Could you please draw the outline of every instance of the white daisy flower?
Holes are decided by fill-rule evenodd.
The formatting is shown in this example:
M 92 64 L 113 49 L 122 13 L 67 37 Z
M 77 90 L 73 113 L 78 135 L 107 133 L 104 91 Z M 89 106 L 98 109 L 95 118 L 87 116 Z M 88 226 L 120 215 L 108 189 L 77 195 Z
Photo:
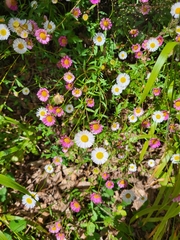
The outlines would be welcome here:
M 24 21 L 20 20 L 22 19 L 16 18 L 10 18 L 9 22 L 8 23 L 8 27 L 12 32 L 16 32 L 17 30 L 20 26 L 20 25 L 24 24 Z
M 123 89 L 120 85 L 116 84 L 114 84 L 111 89 L 112 94 L 117 96 L 121 94 L 123 90 Z
M 121 125 L 117 122 L 113 122 L 111 126 L 111 130 L 114 131 L 118 130 L 120 126 Z
M 141 196 L 138 198 L 138 202 L 139 200 L 142 204 L 147 201 L 147 196 L 145 195 Z
M 180 2 L 176 2 L 178 3 L 173 4 L 171 8 L 171 12 L 170 10 L 171 15 L 175 18 L 179 18 L 180 14 Z
M 53 168 L 52 164 L 47 164 L 47 166 L 46 164 L 44 168 L 47 173 L 53 173 L 54 172 L 54 168 Z
M 75 135 L 74 140 L 77 146 L 81 148 L 90 148 L 93 144 L 95 139 L 93 134 L 90 132 L 86 130 L 82 130 L 84 131 L 81 131 L 76 134 Z
M 34 208 L 36 204 L 36 201 L 30 196 L 26 194 L 26 196 L 25 194 L 22 198 L 22 204 L 23 204 L 28 208 Z
M 30 92 L 29 88 L 25 87 L 22 89 L 23 96 L 24 95 L 28 95 Z
M 149 159 L 151 160 L 148 160 L 148 166 L 150 167 L 154 167 L 155 165 L 155 161 L 153 159 Z
M 107 146 L 109 145 L 108 139 L 107 141 L 105 138 L 104 143 L 104 145 Z
M 128 171 L 132 172 L 136 172 L 137 168 L 136 164 L 130 164 L 128 170 Z
M 129 85 L 130 81 L 130 76 L 129 75 L 125 73 L 122 73 L 118 75 L 116 79 L 117 84 L 124 88 L 125 88 Z
M 30 4 L 33 9 L 36 9 L 38 5 L 37 1 L 32 1 Z
M 159 47 L 159 43 L 157 39 L 155 38 L 150 38 L 147 43 L 147 49 L 151 52 L 155 52 Z
M 170 160 L 171 160 L 173 164 L 179 164 L 180 162 L 180 154 L 173 154 Z
M 119 52 L 118 56 L 121 60 L 125 60 L 127 57 L 127 53 L 124 51 L 120 51 L 122 52 Z
M 55 22 L 49 21 L 48 20 L 44 22 L 46 23 L 43 24 L 45 30 L 49 33 L 53 33 L 56 27 L 57 26 L 53 23 Z
M 162 123 L 160 122 L 164 121 L 164 114 L 160 111 L 155 111 L 152 116 L 153 121 L 157 123 Z
M 42 107 L 41 107 L 37 110 L 36 115 L 41 121 L 44 117 L 45 117 L 48 112 L 48 110 L 46 108 Z
M 51 0 L 51 1 L 53 4 L 57 4 L 58 2 L 58 0 Z
M 133 191 L 131 190 L 123 190 L 121 194 L 121 197 L 123 201 L 127 203 L 131 203 L 135 198 L 135 195 Z
M 0 40 L 7 40 L 10 35 L 10 32 L 7 26 L 5 25 L 7 24 L 0 24 Z
M 139 117 L 143 115 L 144 114 L 144 110 L 140 107 L 138 107 L 134 109 L 134 115 L 137 117 Z
M 74 108 L 72 104 L 67 104 L 65 107 L 65 111 L 68 113 L 72 113 L 74 110 Z
M 20 38 L 18 38 L 14 40 L 13 43 L 13 47 L 14 51 L 15 51 L 20 54 L 24 54 L 27 50 L 27 45 L 26 41 Z
M 131 115 L 129 116 L 128 117 L 128 118 L 130 122 L 135 123 L 138 119 L 135 115 Z
M 97 33 L 96 34 L 93 38 L 93 40 L 94 44 L 98 46 L 102 46 L 105 42 L 106 39 L 104 34 L 99 32 Z
M 109 155 L 107 151 L 103 148 L 102 147 L 98 148 L 98 147 L 94 149 L 91 153 L 91 158 L 93 162 L 99 165 L 100 164 L 104 164 L 107 160 Z

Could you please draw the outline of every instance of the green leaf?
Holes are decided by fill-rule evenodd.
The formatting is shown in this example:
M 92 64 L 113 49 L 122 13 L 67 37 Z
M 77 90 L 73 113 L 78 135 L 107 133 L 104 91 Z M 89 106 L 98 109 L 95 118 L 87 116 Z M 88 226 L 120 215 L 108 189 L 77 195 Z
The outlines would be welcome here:
M 95 231 L 95 224 L 91 222 L 89 222 L 87 226 L 87 233 L 88 235 L 92 235 Z
M 11 188 L 15 190 L 17 190 L 25 194 L 29 194 L 29 192 L 25 189 L 27 188 L 25 188 L 13 180 L 11 178 L 4 175 L 0 174 L 0 184 L 4 185 L 6 187 Z
M 0 231 L 0 239 L 3 240 L 8 240 L 8 238 L 4 235 L 2 231 Z
M 6 199 L 7 188 L 5 187 L 4 187 L 0 189 L 0 202 L 4 202 Z
M 168 42 L 161 52 L 154 66 L 150 76 L 143 92 L 140 100 L 140 104 L 142 104 L 147 96 L 149 92 L 152 88 L 155 81 L 163 65 L 167 59 L 170 53 L 174 48 L 177 44 L 180 44 L 177 42 Z
M 10 222 L 9 225 L 10 229 L 14 232 L 19 232 L 25 229 L 26 227 L 26 221 L 24 220 L 14 220 Z

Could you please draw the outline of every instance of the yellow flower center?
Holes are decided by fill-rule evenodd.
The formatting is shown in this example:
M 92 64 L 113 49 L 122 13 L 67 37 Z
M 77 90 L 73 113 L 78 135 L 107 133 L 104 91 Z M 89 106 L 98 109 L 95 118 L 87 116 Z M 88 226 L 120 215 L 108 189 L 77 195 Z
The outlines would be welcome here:
M 41 111 L 40 114 L 41 116 L 45 116 L 46 112 L 45 111 Z
M 42 96 L 45 97 L 47 96 L 47 93 L 44 89 L 41 93 Z
M 140 113 L 141 112 L 141 108 L 136 108 L 135 112 L 136 110 L 136 113 Z
M 150 45 L 151 48 L 154 48 L 156 46 L 155 43 L 152 42 Z
M 176 8 L 175 12 L 176 14 L 180 14 L 180 7 Z
M 102 37 L 100 36 L 98 36 L 97 39 L 98 42 L 101 42 L 102 41 Z
M 160 113 L 159 115 L 158 113 L 156 116 L 157 119 L 160 119 L 161 117 Z
M 46 36 L 47 37 L 45 33 L 43 32 L 41 32 L 39 36 L 42 40 L 46 40 Z
M 176 107 L 180 107 L 180 101 L 176 101 L 175 104 Z
M 78 202 L 74 202 L 74 206 L 75 208 L 79 208 L 80 206 Z
M 32 199 L 30 197 L 26 199 L 27 203 L 30 204 L 32 203 Z
M 6 29 L 2 29 L 0 32 L 0 33 L 2 36 L 6 36 L 7 32 Z
M 100 126 L 99 125 L 97 122 L 96 124 L 92 124 L 94 125 L 92 126 L 94 130 L 98 130 Z
M 64 62 L 65 65 L 69 65 L 69 63 L 70 63 L 68 59 L 65 59 Z
M 106 28 L 107 27 L 109 26 L 109 21 L 105 20 L 104 19 L 103 24 Z
M 125 83 L 126 82 L 126 78 L 125 77 L 121 77 L 120 82 Z
M 116 128 L 117 126 L 116 122 L 115 124 L 114 122 L 112 125 L 113 128 Z
M 18 28 L 20 24 L 17 20 L 13 22 L 13 27 L 17 28 L 17 26 Z
M 65 137 L 67 138 L 64 138 L 64 142 L 66 143 L 70 143 L 71 141 L 69 137 Z
M 104 157 L 104 154 L 102 152 L 98 152 L 97 154 L 96 152 L 96 158 L 100 160 Z
M 81 141 L 84 142 L 88 142 L 89 139 L 87 135 L 82 135 L 81 137 Z
M 53 117 L 51 116 L 47 116 L 46 120 L 49 122 L 52 122 L 53 121 Z
M 47 28 L 50 29 L 52 29 L 52 25 L 50 24 L 48 24 Z
M 179 155 L 175 155 L 177 156 L 174 156 L 174 160 L 177 161 L 179 161 L 180 160 L 180 156 Z
M 113 90 L 115 90 L 115 92 L 119 92 L 119 88 L 117 87 Z
M 24 47 L 25 46 L 21 43 L 19 43 L 18 46 L 19 49 L 23 49 Z

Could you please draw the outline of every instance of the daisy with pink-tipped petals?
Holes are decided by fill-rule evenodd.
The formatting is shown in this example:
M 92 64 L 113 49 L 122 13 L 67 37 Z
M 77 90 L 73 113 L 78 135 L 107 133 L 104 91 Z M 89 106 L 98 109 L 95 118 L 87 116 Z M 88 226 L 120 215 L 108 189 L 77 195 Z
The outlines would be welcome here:
M 48 100 L 49 96 L 49 92 L 46 88 L 42 88 L 38 90 L 40 91 L 37 92 L 37 97 L 38 97 L 40 101 L 45 102 Z
M 100 26 L 102 30 L 107 30 L 111 29 L 112 25 L 112 23 L 110 19 L 108 18 L 102 18 L 100 22 Z
M 47 114 L 43 119 L 42 117 L 42 122 L 47 126 L 53 126 L 55 123 L 55 117 L 49 114 Z
M 60 144 L 61 144 L 63 148 L 69 148 L 74 144 L 72 140 L 70 138 L 70 136 L 69 138 L 66 134 L 64 137 L 63 135 L 60 139 Z
M 38 41 L 43 44 L 48 44 L 51 39 L 51 37 L 47 32 L 45 29 L 39 29 L 35 31 L 35 36 Z
M 68 43 L 68 40 L 66 36 L 61 36 L 58 38 L 58 42 L 61 47 L 65 47 Z
M 54 111 L 53 111 L 55 116 L 60 117 L 65 114 L 64 113 L 64 112 L 62 108 L 57 106 L 55 108 L 54 106 Z
M 99 204 L 102 203 L 102 199 L 100 194 L 96 193 L 92 193 L 90 196 L 90 200 L 95 204 Z
M 95 105 L 94 100 L 93 98 L 90 98 L 86 99 L 87 108 L 88 107 L 94 107 L 94 103 Z
M 71 67 L 72 63 L 72 59 L 68 56 L 67 55 L 63 57 L 62 57 L 60 61 L 62 67 L 67 69 Z
M 91 122 L 90 123 L 90 129 L 91 133 L 96 134 L 98 134 L 102 132 L 103 128 L 103 126 L 98 122 L 100 121 L 93 121 Z
M 161 143 L 159 139 L 155 138 L 151 138 L 149 142 L 149 144 L 150 148 L 154 148 L 153 149 L 157 148 L 161 146 Z
M 70 204 L 70 206 L 71 210 L 77 213 L 80 212 L 81 208 L 80 204 L 75 200 L 73 200 Z

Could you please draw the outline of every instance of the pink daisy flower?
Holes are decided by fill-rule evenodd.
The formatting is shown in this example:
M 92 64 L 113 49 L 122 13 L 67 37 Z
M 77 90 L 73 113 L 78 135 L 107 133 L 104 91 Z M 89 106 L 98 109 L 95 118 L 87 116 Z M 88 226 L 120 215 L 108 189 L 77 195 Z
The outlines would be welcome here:
M 136 107 L 133 112 L 136 117 L 139 117 L 143 115 L 144 114 L 144 110 L 140 107 Z
M 114 182 L 109 180 L 109 182 L 108 180 L 105 184 L 106 188 L 111 189 L 114 187 Z
M 66 136 L 62 136 L 60 139 L 60 144 L 61 144 L 63 148 L 69 148 L 74 144 L 72 140 L 69 138 L 71 137 L 69 137 L 65 135 Z
M 72 15 L 76 18 L 77 18 L 82 14 L 80 8 L 76 7 L 77 8 L 73 8 L 71 14 L 72 12 Z
M 78 213 L 81 209 L 81 207 L 79 203 L 75 200 L 73 200 L 70 204 L 70 206 L 71 210 Z
M 32 49 L 34 45 L 32 41 L 32 39 L 27 38 L 25 39 L 27 46 L 27 47 L 30 51 Z
M 142 57 L 143 53 L 144 52 L 140 51 L 135 53 L 135 57 L 136 59 L 140 59 Z
M 64 73 L 63 79 L 68 83 L 72 83 L 75 79 L 75 77 L 71 72 L 68 72 Z
M 161 88 L 153 88 L 152 93 L 153 91 L 154 96 L 159 96 L 161 92 Z
M 58 40 L 58 42 L 61 47 L 65 47 L 68 43 L 68 40 L 66 36 L 60 36 Z
M 128 182 L 125 180 L 119 180 L 117 183 L 117 185 L 121 188 L 126 188 L 128 186 Z
M 46 88 L 42 88 L 38 90 L 40 91 L 37 92 L 37 97 L 38 97 L 40 101 L 45 102 L 48 100 L 49 96 L 49 92 Z
M 67 55 L 63 57 L 62 57 L 60 61 L 62 67 L 68 69 L 70 66 L 71 68 L 72 63 L 72 59 L 68 56 Z
M 17 11 L 18 9 L 18 5 L 17 0 L 5 0 L 5 3 L 7 7 L 13 11 Z
M 62 161 L 62 158 L 59 156 L 55 156 L 53 159 L 53 163 L 57 166 L 61 165 Z
M 147 44 L 148 40 L 144 40 L 142 44 L 142 47 L 145 51 L 147 48 Z
M 54 116 L 53 116 L 49 114 L 47 114 L 43 119 L 42 117 L 42 122 L 47 126 L 51 126 L 55 124 L 55 120 Z
M 112 23 L 110 19 L 108 18 L 102 18 L 100 22 L 100 25 L 101 29 L 106 30 L 107 30 L 111 29 L 112 25 Z
M 56 235 L 55 233 L 56 239 L 57 240 L 66 240 L 65 235 L 64 233 L 57 233 Z
M 89 0 L 92 4 L 96 4 L 100 3 L 100 0 Z
M 105 180 L 107 180 L 110 176 L 110 174 L 109 174 L 105 172 L 105 173 L 102 174 L 102 178 Z
M 155 38 L 158 40 L 159 44 L 160 47 L 162 45 L 164 41 L 163 37 L 159 35 L 159 36 Z
M 175 100 L 174 101 L 173 107 L 177 110 L 180 110 L 180 98 L 179 98 Z
M 74 88 L 72 91 L 72 95 L 77 98 L 79 98 L 82 94 L 82 90 L 77 88 Z
M 62 148 L 62 152 L 65 153 L 69 152 L 68 151 L 68 148 Z
M 58 224 L 56 223 L 53 225 L 49 227 L 49 232 L 52 233 L 58 233 L 62 227 L 62 226 L 58 221 Z
M 35 33 L 35 31 L 39 29 L 38 25 L 34 20 L 30 19 L 29 21 L 32 27 L 32 29 L 31 33 Z
M 90 196 L 90 200 L 95 204 L 97 204 L 102 203 L 102 199 L 100 195 L 101 194 L 96 193 L 92 193 Z
M 100 121 L 94 121 L 90 123 L 90 131 L 94 134 L 98 134 L 102 132 L 103 128 L 103 126 L 98 122 Z
M 86 101 L 87 107 L 94 107 L 94 100 L 95 99 L 90 98 L 86 99 Z
M 151 8 L 150 5 L 146 4 L 145 4 L 140 7 L 140 11 L 143 15 L 147 15 L 149 13 Z
M 56 106 L 55 108 L 54 106 L 54 115 L 58 117 L 61 117 L 64 113 L 63 109 L 60 107 Z
M 135 53 L 140 51 L 141 47 L 140 44 L 133 44 L 135 45 L 131 45 L 133 46 L 131 47 L 133 52 Z
M 46 108 L 48 111 L 48 113 L 54 113 L 54 107 L 52 105 L 48 104 L 46 107 Z
M 162 112 L 164 116 L 164 119 L 165 121 L 169 119 L 169 115 L 168 111 L 164 110 Z
M 139 32 L 138 29 L 131 29 L 129 32 L 129 34 L 132 36 L 130 37 L 134 37 L 138 36 Z
M 73 89 L 74 85 L 74 83 L 69 83 L 65 85 L 65 88 L 70 91 Z
M 50 41 L 51 37 L 47 32 L 45 29 L 39 29 L 35 31 L 35 36 L 38 41 L 43 44 L 46 44 Z
M 150 0 L 140 0 L 141 3 L 146 3 Z
M 160 147 L 161 144 L 159 139 L 155 138 L 151 138 L 149 142 L 149 146 L 154 149 Z
M 144 120 L 141 125 L 142 125 L 143 128 L 150 128 L 150 122 L 148 120 Z

